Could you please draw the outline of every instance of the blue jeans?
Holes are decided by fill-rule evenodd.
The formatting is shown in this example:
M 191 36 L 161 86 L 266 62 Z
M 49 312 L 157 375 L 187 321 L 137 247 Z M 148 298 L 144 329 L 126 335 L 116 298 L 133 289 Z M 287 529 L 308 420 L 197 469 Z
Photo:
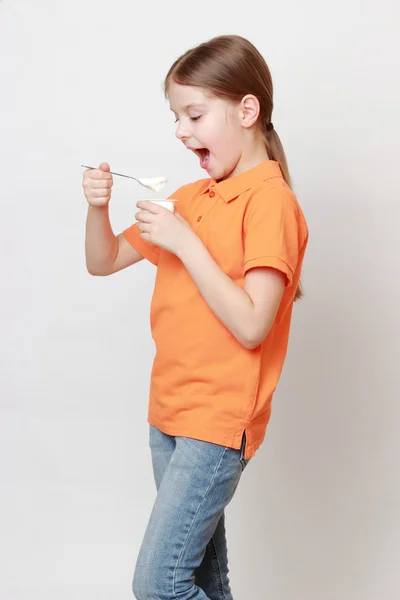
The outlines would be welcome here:
M 172 437 L 150 426 L 150 444 L 155 482 L 158 492 L 137 561 L 133 583 L 133 591 L 137 600 L 233 600 L 229 582 L 224 510 L 233 497 L 243 471 L 248 462 L 244 457 L 245 436 L 240 450 L 184 437 Z

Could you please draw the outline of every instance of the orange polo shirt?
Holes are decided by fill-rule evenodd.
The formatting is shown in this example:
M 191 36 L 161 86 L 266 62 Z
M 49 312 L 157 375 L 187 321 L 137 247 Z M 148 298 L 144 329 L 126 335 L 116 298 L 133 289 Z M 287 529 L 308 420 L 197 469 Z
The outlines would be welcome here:
M 177 200 L 176 209 L 190 225 L 222 270 L 243 289 L 246 272 L 255 267 L 272 267 L 286 274 L 286 288 L 274 323 L 265 340 L 255 349 L 246 349 L 217 318 L 207 304 L 183 264 L 175 255 L 141 239 L 136 223 L 122 233 L 137 251 L 158 267 L 151 305 L 150 323 L 156 351 L 151 377 L 148 422 L 171 436 L 184 436 L 240 449 L 244 431 L 246 435 L 245 459 L 253 456 L 263 440 L 271 412 L 271 401 L 280 376 L 287 350 L 293 303 L 308 238 L 308 228 L 303 214 L 295 196 L 283 178 L 279 163 L 267 160 L 243 173 L 225 180 L 204 179 L 182 187 L 170 197 Z

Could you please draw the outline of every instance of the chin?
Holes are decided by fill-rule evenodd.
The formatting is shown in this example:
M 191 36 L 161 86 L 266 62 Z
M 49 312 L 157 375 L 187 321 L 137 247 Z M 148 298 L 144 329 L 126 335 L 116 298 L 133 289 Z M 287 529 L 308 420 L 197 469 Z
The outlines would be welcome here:
M 206 171 L 210 177 L 218 181 L 226 179 L 230 177 L 235 170 L 237 166 L 239 161 L 234 160 L 228 165 L 222 165 L 217 163 L 216 165 L 210 165 L 210 168 L 206 170 Z
M 218 180 L 222 180 L 228 178 L 230 174 L 231 170 L 231 169 L 228 168 L 219 167 L 215 168 L 211 168 L 208 172 L 210 176 L 211 177 L 218 181 Z

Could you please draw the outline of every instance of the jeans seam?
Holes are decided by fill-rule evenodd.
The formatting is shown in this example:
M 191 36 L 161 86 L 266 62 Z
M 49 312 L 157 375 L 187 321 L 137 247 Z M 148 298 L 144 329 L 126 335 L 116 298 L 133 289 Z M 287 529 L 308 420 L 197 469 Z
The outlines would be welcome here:
M 175 590 L 176 578 L 177 569 L 178 569 L 182 555 L 187 543 L 190 534 L 199 512 L 202 506 L 207 495 L 210 490 L 215 478 L 216 474 L 225 455 L 228 449 L 226 446 L 220 458 L 220 459 L 215 467 L 211 480 L 207 489 L 205 492 L 203 497 L 194 516 L 191 524 L 189 529 L 187 533 L 177 560 L 173 576 L 173 583 L 172 590 L 175 598 L 179 598 L 178 597 Z
M 214 536 L 213 536 L 211 541 L 212 541 L 213 554 L 214 554 L 218 567 L 218 568 L 214 570 L 218 575 L 218 580 L 217 584 L 219 589 L 218 590 L 222 599 L 226 600 L 226 597 L 223 589 L 222 576 L 220 564 L 218 557 L 214 540 Z

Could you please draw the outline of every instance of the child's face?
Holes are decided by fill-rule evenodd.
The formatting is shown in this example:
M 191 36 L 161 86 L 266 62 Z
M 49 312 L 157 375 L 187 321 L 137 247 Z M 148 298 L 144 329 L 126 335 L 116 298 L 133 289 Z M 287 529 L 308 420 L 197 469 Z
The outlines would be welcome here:
M 176 135 L 185 145 L 188 149 L 196 153 L 200 160 L 200 166 L 205 169 L 210 176 L 216 179 L 226 178 L 235 170 L 242 156 L 245 143 L 244 136 L 244 130 L 240 123 L 240 116 L 239 105 L 235 105 L 212 95 L 202 88 L 181 85 L 171 81 L 168 87 L 168 96 L 170 107 L 177 119 Z

